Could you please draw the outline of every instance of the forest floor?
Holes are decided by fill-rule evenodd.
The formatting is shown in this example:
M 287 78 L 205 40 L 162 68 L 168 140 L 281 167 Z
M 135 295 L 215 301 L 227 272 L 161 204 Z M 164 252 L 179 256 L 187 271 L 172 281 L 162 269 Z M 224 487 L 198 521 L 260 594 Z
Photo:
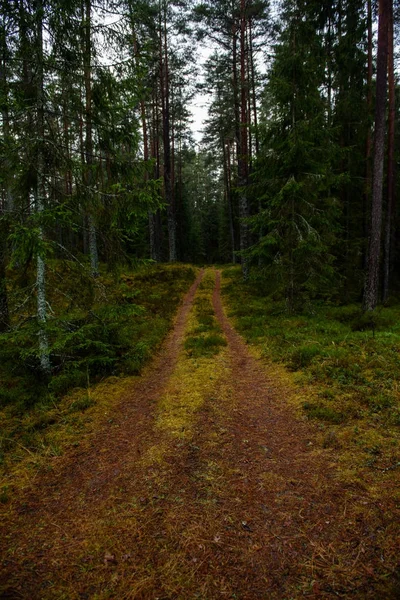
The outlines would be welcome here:
M 335 448 L 322 448 L 315 443 L 316 426 L 297 414 L 288 399 L 293 390 L 276 373 L 254 356 L 225 315 L 220 294 L 220 274 L 209 269 L 201 273 L 182 303 L 173 329 L 153 363 L 130 386 L 102 427 L 86 436 L 78 446 L 50 459 L 46 469 L 35 472 L 19 491 L 17 498 L 1 508 L 0 535 L 1 550 L 0 597 L 6 599 L 195 599 L 239 599 L 355 598 L 392 599 L 400 597 L 400 587 L 394 564 L 399 550 L 393 509 L 388 510 L 359 483 L 343 484 L 337 474 Z M 204 318 L 210 300 L 215 314 Z M 206 329 L 215 317 L 214 334 Z M 195 336 L 202 340 L 204 352 L 200 350 Z

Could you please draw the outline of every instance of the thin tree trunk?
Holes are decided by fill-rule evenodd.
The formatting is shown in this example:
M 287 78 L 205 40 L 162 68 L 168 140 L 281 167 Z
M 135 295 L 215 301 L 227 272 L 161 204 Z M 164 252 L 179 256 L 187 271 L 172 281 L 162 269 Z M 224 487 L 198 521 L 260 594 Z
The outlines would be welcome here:
M 388 130 L 387 180 L 387 209 L 385 230 L 384 251 L 384 270 L 383 293 L 383 301 L 386 302 L 388 298 L 390 289 L 391 253 L 391 245 L 393 234 L 395 199 L 395 162 L 394 157 L 395 135 L 395 86 L 394 63 L 394 46 L 393 23 L 393 13 L 392 6 L 390 6 L 388 48 L 388 79 L 389 101 Z
M 329 127 L 331 125 L 332 117 L 332 15 L 331 8 L 329 8 L 328 24 L 327 39 L 327 63 L 326 67 L 327 73 L 327 104 L 328 102 L 327 111 L 327 123 Z
M 89 251 L 92 277 L 97 277 L 99 274 L 99 263 L 98 256 L 97 235 L 94 215 L 93 196 L 93 142 L 92 119 L 92 103 L 91 64 L 91 53 L 92 49 L 91 38 L 91 0 L 85 0 L 83 10 L 83 61 L 85 92 L 85 152 L 86 174 L 85 180 L 86 192 L 88 199 L 88 219 Z
M 44 111 L 43 74 L 43 0 L 36 0 L 36 7 L 36 79 L 37 109 L 37 134 L 38 138 L 37 153 L 37 180 L 35 190 L 35 198 L 36 212 L 40 214 L 44 209 L 46 198 L 46 194 L 44 164 Z M 44 258 L 38 252 L 37 259 L 37 273 L 36 278 L 37 300 L 37 315 L 39 326 L 39 357 L 42 370 L 47 376 L 51 370 L 48 339 L 46 329 L 47 318 L 46 285 L 45 279 L 46 269 Z M 44 236 L 40 225 L 40 239 Z
M 248 145 L 247 130 L 248 126 L 247 111 L 247 107 L 248 83 L 246 77 L 246 45 L 245 41 L 246 25 L 246 7 L 245 0 L 241 0 L 240 40 L 240 71 L 241 93 L 240 152 L 238 164 L 239 180 L 239 202 L 240 224 L 240 246 L 241 252 L 247 250 L 249 233 L 246 220 L 249 215 L 247 194 L 248 176 Z M 246 281 L 249 275 L 249 263 L 248 258 L 242 255 L 242 267 L 243 279 Z
M 382 207 L 382 198 L 385 140 L 385 122 L 387 87 L 388 36 L 388 28 L 391 0 L 379 0 L 379 9 L 378 47 L 377 64 L 376 91 L 374 150 L 372 201 L 370 237 L 369 243 L 367 269 L 363 300 L 364 309 L 369 311 L 374 310 L 378 302 L 379 279 L 381 247 Z
M 9 328 L 10 320 L 6 280 L 7 254 L 7 246 L 8 228 L 5 222 L 0 221 L 1 225 L 0 236 L 0 332 L 4 332 Z M 1 111 L 3 126 L 3 137 L 7 157 L 8 151 L 7 147 L 10 141 L 8 103 L 8 91 L 6 70 L 7 48 L 5 27 L 2 27 L 1 34 L 1 47 L 2 53 L 0 69 L 1 69 L 0 80 L 2 103 Z M 10 165 L 6 158 L 3 177 L 4 183 L 5 205 L 0 207 L 0 217 L 2 212 L 12 210 L 12 195 L 10 181 Z
M 63 98 L 63 103 L 62 107 L 63 111 L 63 131 L 65 148 L 67 167 L 65 174 L 65 192 L 66 196 L 72 196 L 72 172 L 70 167 L 71 159 L 70 134 L 69 136 L 70 125 L 67 114 L 67 93 L 65 89 L 64 89 L 62 94 Z
M 234 228 L 233 217 L 232 202 L 230 184 L 229 171 L 228 158 L 227 153 L 226 142 L 221 135 L 222 148 L 223 152 L 223 169 L 224 173 L 225 195 L 228 208 L 229 229 L 231 242 L 232 261 L 234 264 L 236 259 L 235 254 L 235 243 Z
M 149 138 L 147 128 L 146 111 L 145 102 L 142 96 L 140 100 L 140 109 L 142 125 L 143 145 L 143 157 L 145 165 L 145 180 L 148 181 L 149 177 L 147 169 L 147 164 L 149 160 Z M 156 243 L 156 238 L 155 215 L 150 209 L 148 212 L 149 242 L 150 258 L 155 261 L 157 260 Z M 139 57 L 138 46 L 134 28 L 134 15 L 132 10 L 132 6 L 130 6 L 130 11 L 131 27 L 133 39 L 133 47 L 136 67 L 139 68 Z
M 174 263 L 177 259 L 176 244 L 176 225 L 175 210 L 172 183 L 171 145 L 170 134 L 170 117 L 169 92 L 168 44 L 167 27 L 167 0 L 163 0 L 163 9 L 162 24 L 160 14 L 160 83 L 162 106 L 163 136 L 164 164 L 164 178 L 165 198 L 167 206 L 167 218 L 169 249 L 169 261 Z
M 371 189 L 372 185 L 371 166 L 372 140 L 371 125 L 368 122 L 365 150 L 365 185 L 364 190 L 363 223 L 363 234 L 366 241 L 369 235 L 370 201 Z M 367 115 L 369 119 L 372 114 L 373 94 L 372 84 L 373 70 L 373 60 L 372 51 L 373 43 L 372 20 L 372 0 L 367 0 L 367 29 L 368 43 L 367 82 Z M 367 268 L 367 244 L 365 244 L 363 250 L 364 255 L 363 260 L 363 264 L 366 271 Z
M 157 261 L 156 242 L 155 215 L 150 209 L 148 212 L 149 236 L 150 256 L 152 260 Z M 146 113 L 144 100 L 142 99 L 140 104 L 141 106 L 142 130 L 143 134 L 143 152 L 144 160 L 147 169 L 147 164 L 149 160 L 149 145 L 147 129 Z M 147 181 L 148 177 L 148 173 L 146 170 L 145 176 Z
M 156 91 L 154 105 L 155 114 L 154 119 L 154 154 L 153 158 L 155 159 L 155 179 L 160 179 L 161 175 L 161 164 L 160 141 L 160 116 L 159 91 L 157 88 Z M 154 216 L 156 244 L 157 261 L 161 261 L 162 257 L 163 236 L 161 209 L 158 209 Z
M 246 74 L 245 74 L 247 85 L 246 93 L 247 99 L 247 122 L 248 140 L 247 144 L 248 158 L 248 175 L 250 176 L 252 170 L 253 148 L 252 121 L 252 103 L 250 89 L 251 91 L 251 71 L 249 41 L 249 28 L 246 23 L 245 38 L 245 48 Z
M 232 74 L 233 94 L 234 104 L 235 126 L 235 133 L 236 153 L 238 157 L 240 153 L 240 111 L 238 78 L 237 73 L 237 41 L 236 32 L 237 30 L 235 22 L 232 26 Z
M 152 138 L 153 136 L 152 145 L 152 157 L 154 160 L 154 177 L 157 181 L 160 177 L 160 150 L 159 145 L 160 139 L 158 94 L 158 90 L 156 89 L 154 98 L 152 111 L 153 115 Z M 158 263 L 161 259 L 162 233 L 160 209 L 153 215 L 154 233 L 155 239 L 154 243 L 155 253 L 155 259 Z
M 24 0 L 20 0 L 18 6 L 18 18 L 20 26 L 20 44 L 22 59 L 23 101 L 30 107 L 32 93 L 31 89 L 34 76 L 32 72 L 33 67 L 32 62 L 30 59 L 32 48 L 28 33 L 27 16 L 25 11 Z M 31 210 L 31 197 L 30 199 L 31 190 L 31 186 L 25 186 L 23 191 L 21 191 L 21 195 L 23 195 L 23 207 L 27 214 L 30 214 Z M 33 110 L 28 110 L 26 118 L 26 129 L 34 136 L 33 114 Z
M 254 55 L 252 33 L 252 22 L 250 18 L 249 23 L 249 51 L 250 57 L 251 79 L 251 88 L 252 104 L 253 114 L 254 132 L 255 142 L 256 158 L 259 154 L 260 149 L 259 146 L 258 118 L 257 111 L 257 100 L 256 91 L 255 74 Z
M 232 169 L 231 148 L 231 140 L 227 140 L 226 148 L 227 170 L 227 188 L 229 191 L 228 199 L 229 201 L 228 205 L 229 213 L 230 230 L 232 249 L 232 261 L 235 265 L 237 261 L 236 253 L 235 232 L 235 217 L 233 204 L 232 187 Z M 232 144 L 234 144 L 233 139 Z

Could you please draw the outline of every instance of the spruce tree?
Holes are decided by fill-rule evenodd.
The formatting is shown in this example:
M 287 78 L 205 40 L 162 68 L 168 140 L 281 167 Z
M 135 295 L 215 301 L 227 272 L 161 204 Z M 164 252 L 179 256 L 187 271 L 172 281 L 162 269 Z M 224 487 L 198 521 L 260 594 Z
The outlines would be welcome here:
M 334 241 L 336 202 L 331 192 L 333 177 L 331 166 L 333 149 L 331 132 L 327 124 L 326 104 L 322 93 L 325 71 L 323 56 L 323 41 L 318 29 L 316 14 L 317 3 L 304 3 L 297 0 L 289 0 L 284 3 L 282 31 L 275 49 L 275 56 L 266 90 L 264 106 L 264 137 L 253 178 L 255 191 L 263 194 L 263 208 L 261 213 L 252 220 L 255 229 L 262 228 L 264 234 L 258 243 L 254 245 L 251 254 L 258 256 L 278 289 L 282 292 L 290 309 L 296 308 L 309 298 L 321 293 L 327 293 L 332 283 L 333 269 L 332 245 Z

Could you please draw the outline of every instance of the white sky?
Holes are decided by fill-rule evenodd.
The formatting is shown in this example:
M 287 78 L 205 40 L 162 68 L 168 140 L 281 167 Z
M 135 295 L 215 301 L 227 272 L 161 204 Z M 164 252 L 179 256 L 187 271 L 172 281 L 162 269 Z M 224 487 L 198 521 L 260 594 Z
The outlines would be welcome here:
M 193 122 L 191 127 L 195 141 L 198 143 L 201 141 L 202 135 L 201 129 L 204 127 L 204 122 L 208 115 L 208 109 L 206 103 L 207 99 L 204 95 L 197 94 L 193 100 L 190 105 L 190 109 L 192 113 L 193 118 Z
M 192 114 L 193 122 L 191 127 L 195 141 L 198 143 L 201 141 L 202 135 L 201 131 L 204 126 L 204 122 L 207 118 L 208 114 L 208 105 L 211 100 L 210 96 L 199 92 L 195 96 L 189 106 L 189 108 Z M 197 49 L 197 60 L 200 71 L 196 81 L 203 81 L 203 72 L 205 63 L 214 50 L 211 46 L 200 45 Z

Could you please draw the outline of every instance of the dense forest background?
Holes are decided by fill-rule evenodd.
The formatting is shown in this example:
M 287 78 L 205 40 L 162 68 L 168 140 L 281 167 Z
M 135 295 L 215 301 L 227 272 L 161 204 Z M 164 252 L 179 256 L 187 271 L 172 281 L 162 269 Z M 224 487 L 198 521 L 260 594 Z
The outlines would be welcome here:
M 82 310 L 83 296 L 105 292 L 99 273 L 120 274 L 121 265 L 142 262 L 241 263 L 244 280 L 251 279 L 267 293 L 285 302 L 288 311 L 305 310 L 314 301 L 362 302 L 365 310 L 373 311 L 380 302 L 388 302 L 398 289 L 399 244 L 395 234 L 398 224 L 395 167 L 398 160 L 398 102 L 396 42 L 399 6 L 388 0 L 285 0 L 271 3 L 266 0 L 173 1 L 169 0 L 16 0 L 1 2 L 0 45 L 1 164 L 0 243 L 0 324 L 3 361 L 44 377 L 85 364 L 87 372 L 112 365 L 112 324 L 138 310 L 132 299 L 105 316 Z M 198 93 L 208 96 L 209 112 L 200 144 L 193 139 L 191 103 Z M 75 297 L 59 286 L 58 309 L 50 299 L 49 281 L 74 281 Z M 95 352 L 98 358 L 88 366 L 88 354 Z M 208 55 L 202 66 L 199 57 Z

